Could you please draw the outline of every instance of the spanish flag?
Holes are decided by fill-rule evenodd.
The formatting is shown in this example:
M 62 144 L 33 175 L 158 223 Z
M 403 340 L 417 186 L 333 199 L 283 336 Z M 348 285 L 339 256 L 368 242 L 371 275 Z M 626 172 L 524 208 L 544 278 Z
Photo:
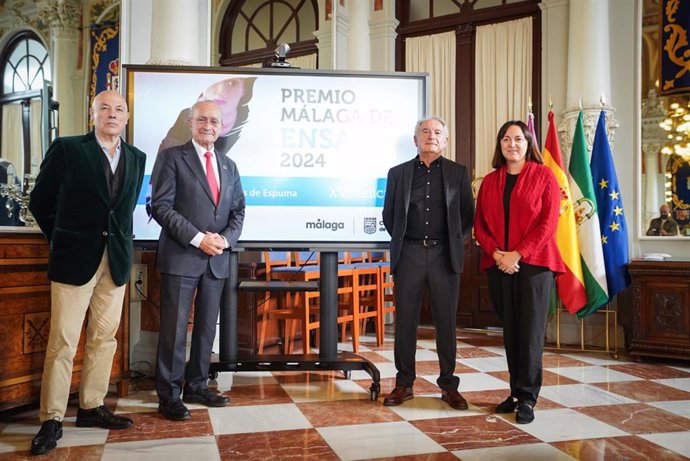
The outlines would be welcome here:
M 548 117 L 549 125 L 543 151 L 544 162 L 552 171 L 560 187 L 560 212 L 556 234 L 556 242 L 567 271 L 556 278 L 556 286 L 557 294 L 562 303 L 571 314 L 575 313 L 588 303 L 585 290 L 581 259 L 578 247 L 576 222 L 571 193 L 558 139 L 553 112 L 549 111 Z

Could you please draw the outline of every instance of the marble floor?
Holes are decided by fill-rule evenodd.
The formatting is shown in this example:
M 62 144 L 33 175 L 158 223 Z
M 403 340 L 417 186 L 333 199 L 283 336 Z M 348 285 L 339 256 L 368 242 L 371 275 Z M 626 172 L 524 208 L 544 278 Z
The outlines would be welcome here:
M 0 427 L 0 460 L 38 459 L 103 460 L 358 460 L 362 459 L 415 460 L 673 460 L 690 459 L 690 363 L 666 363 L 661 364 L 637 363 L 599 353 L 544 353 L 544 384 L 532 424 L 516 425 L 513 415 L 494 414 L 492 409 L 508 395 L 508 375 L 501 337 L 459 331 L 457 372 L 461 378 L 460 391 L 470 404 L 468 411 L 456 411 L 440 400 L 440 391 L 435 384 L 438 369 L 432 330 L 421 329 L 418 342 L 415 398 L 398 407 L 384 407 L 381 399 L 372 403 L 368 391 L 371 381 L 366 372 L 354 371 L 347 380 L 342 372 L 291 372 L 221 373 L 213 386 L 232 400 L 228 408 L 209 408 L 190 404 L 192 418 L 183 422 L 166 421 L 156 412 L 157 401 L 150 378 L 135 381 L 127 398 L 109 397 L 106 404 L 118 413 L 134 419 L 135 428 L 119 431 L 75 427 L 76 402 L 71 402 L 64 424 L 64 436 L 54 451 L 41 457 L 30 456 L 29 444 L 38 427 L 36 409 L 1 417 Z M 382 394 L 387 394 L 394 386 L 393 342 L 390 336 L 382 347 L 376 347 L 373 337 L 363 337 L 361 355 L 376 364 L 381 374 Z

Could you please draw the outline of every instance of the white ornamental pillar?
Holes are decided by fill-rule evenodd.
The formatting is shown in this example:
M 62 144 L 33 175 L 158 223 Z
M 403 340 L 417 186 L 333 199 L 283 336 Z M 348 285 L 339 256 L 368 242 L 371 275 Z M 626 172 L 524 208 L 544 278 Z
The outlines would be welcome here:
M 75 117 L 70 114 L 82 113 L 81 101 L 73 91 L 72 84 L 76 72 L 78 43 L 78 32 L 81 25 L 81 17 L 82 11 L 80 2 L 76 0 L 50 0 L 41 12 L 43 20 L 50 25 L 50 34 L 52 38 L 51 49 L 51 58 L 53 69 L 52 73 L 54 98 L 60 105 L 59 113 L 61 113 L 59 131 L 60 136 L 82 134 L 83 128 L 75 121 Z
M 332 12 L 326 10 L 326 0 L 318 0 L 318 7 L 320 12 L 326 12 L 323 16 L 323 20 L 319 21 L 320 29 L 313 32 L 317 40 L 318 56 L 318 69 L 333 69 L 334 58 L 333 47 L 333 19 Z
M 368 24 L 369 18 L 369 9 L 371 6 L 370 2 L 355 1 L 347 3 L 349 16 L 349 22 L 350 26 L 349 30 L 347 51 L 348 53 L 348 70 L 353 70 L 366 71 L 371 69 L 370 36 Z
M 381 5 L 381 9 L 373 11 L 370 18 L 369 23 L 370 32 L 371 70 L 376 71 L 395 71 L 395 42 L 397 35 L 396 30 L 399 22 L 395 17 L 395 0 L 384 0 Z
M 548 108 L 553 103 L 553 110 L 556 117 L 556 124 L 560 121 L 562 110 L 567 107 L 566 98 L 566 85 L 568 69 L 568 54 L 569 6 L 570 0 L 542 0 L 540 6 L 542 13 L 542 48 L 541 61 L 542 69 L 549 69 L 542 73 L 542 93 L 541 108 Z M 541 126 L 537 133 L 546 133 L 548 125 L 548 118 L 542 114 L 541 121 Z
M 341 5 L 339 1 L 335 0 L 329 3 L 324 0 L 318 0 L 319 11 L 325 12 L 325 16 L 324 20 L 320 21 L 320 30 L 313 32 L 318 41 L 317 44 L 319 55 L 319 69 L 348 69 L 348 51 L 349 17 L 348 10 Z M 331 10 L 327 9 L 330 5 Z
M 603 92 L 609 100 L 611 95 L 610 86 L 609 20 L 609 0 L 576 0 L 569 3 L 570 20 L 568 38 L 567 104 L 569 108 L 577 108 L 580 98 L 587 104 L 598 103 Z
M 210 35 L 211 29 L 208 0 L 153 0 L 152 7 L 151 46 L 151 56 L 146 64 L 163 65 L 208 65 L 210 60 Z
M 644 235 L 651 219 L 658 216 L 658 210 L 661 204 L 667 202 L 665 194 L 667 188 L 665 187 L 666 179 L 664 168 L 659 169 L 659 161 L 663 166 L 668 158 L 668 151 L 664 149 L 668 141 L 667 133 L 660 125 L 666 117 L 666 109 L 662 98 L 658 97 L 655 89 L 651 89 L 643 101 L 641 115 L 642 139 L 642 149 L 645 168 L 642 177 L 643 182 L 641 186 L 643 191 L 642 202 L 642 235 Z
M 340 5 L 337 1 L 333 1 L 334 9 L 335 33 L 334 49 L 335 61 L 334 69 L 341 70 L 348 70 L 348 46 L 350 31 L 350 20 L 347 8 Z
M 572 144 L 572 136 L 579 112 L 582 110 L 584 117 L 584 127 L 589 153 L 591 149 L 599 113 L 603 108 L 606 112 L 607 122 L 607 132 L 612 151 L 614 147 L 614 134 L 619 122 L 615 118 L 615 108 L 607 103 L 611 97 L 609 38 L 609 0 L 578 0 L 569 2 L 569 28 L 567 74 L 567 105 L 559 131 L 562 135 L 564 156 L 569 157 Z M 606 102 L 601 104 L 602 95 Z

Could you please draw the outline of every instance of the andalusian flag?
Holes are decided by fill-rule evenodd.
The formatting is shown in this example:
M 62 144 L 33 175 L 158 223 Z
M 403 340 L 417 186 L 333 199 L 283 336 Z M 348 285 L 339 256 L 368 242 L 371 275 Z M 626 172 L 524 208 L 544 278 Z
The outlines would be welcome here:
M 585 312 L 597 309 L 608 302 L 608 295 L 605 266 L 603 257 L 596 201 L 588 159 L 586 142 L 583 124 L 583 115 L 580 111 L 575 129 L 569 166 L 570 178 L 570 186 L 574 208 L 580 256 L 582 261 L 582 270 L 587 300 L 586 304 L 583 308 Z
M 606 117 L 605 112 L 601 111 L 594 139 L 590 165 L 596 199 L 608 289 L 609 301 L 619 292 L 626 288 L 630 283 L 627 265 L 629 261 L 628 254 L 628 247 L 627 226 L 623 207 L 623 203 L 606 131 Z M 576 312 L 579 318 L 593 313 L 597 308 L 590 308 Z
M 568 182 L 568 177 L 564 167 L 553 112 L 549 111 L 548 118 L 549 124 L 543 151 L 544 163 L 552 170 L 560 188 L 560 212 L 556 234 L 556 242 L 563 261 L 566 267 L 566 272 L 556 278 L 556 287 L 558 296 L 562 303 L 571 314 L 575 313 L 587 304 L 587 296 L 585 290 L 581 259 L 578 244 L 577 231 L 572 199 Z

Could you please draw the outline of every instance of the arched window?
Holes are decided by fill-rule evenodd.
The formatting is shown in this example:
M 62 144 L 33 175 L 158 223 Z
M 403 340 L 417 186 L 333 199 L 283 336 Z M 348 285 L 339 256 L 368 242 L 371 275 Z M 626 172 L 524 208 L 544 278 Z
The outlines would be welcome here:
M 220 65 L 225 66 L 234 66 L 268 62 L 273 58 L 276 47 L 283 43 L 290 43 L 290 55 L 294 57 L 317 53 L 316 39 L 313 34 L 318 28 L 318 6 L 316 0 L 238 0 L 230 3 L 223 17 L 219 39 Z
M 0 79 L 2 83 L 0 94 L 0 137 L 2 141 L 0 148 L 0 158 L 12 164 L 20 181 L 26 175 L 36 175 L 42 158 L 42 96 L 46 82 L 51 81 L 51 72 L 49 56 L 45 47 L 34 33 L 26 31 L 15 36 L 0 54 Z

